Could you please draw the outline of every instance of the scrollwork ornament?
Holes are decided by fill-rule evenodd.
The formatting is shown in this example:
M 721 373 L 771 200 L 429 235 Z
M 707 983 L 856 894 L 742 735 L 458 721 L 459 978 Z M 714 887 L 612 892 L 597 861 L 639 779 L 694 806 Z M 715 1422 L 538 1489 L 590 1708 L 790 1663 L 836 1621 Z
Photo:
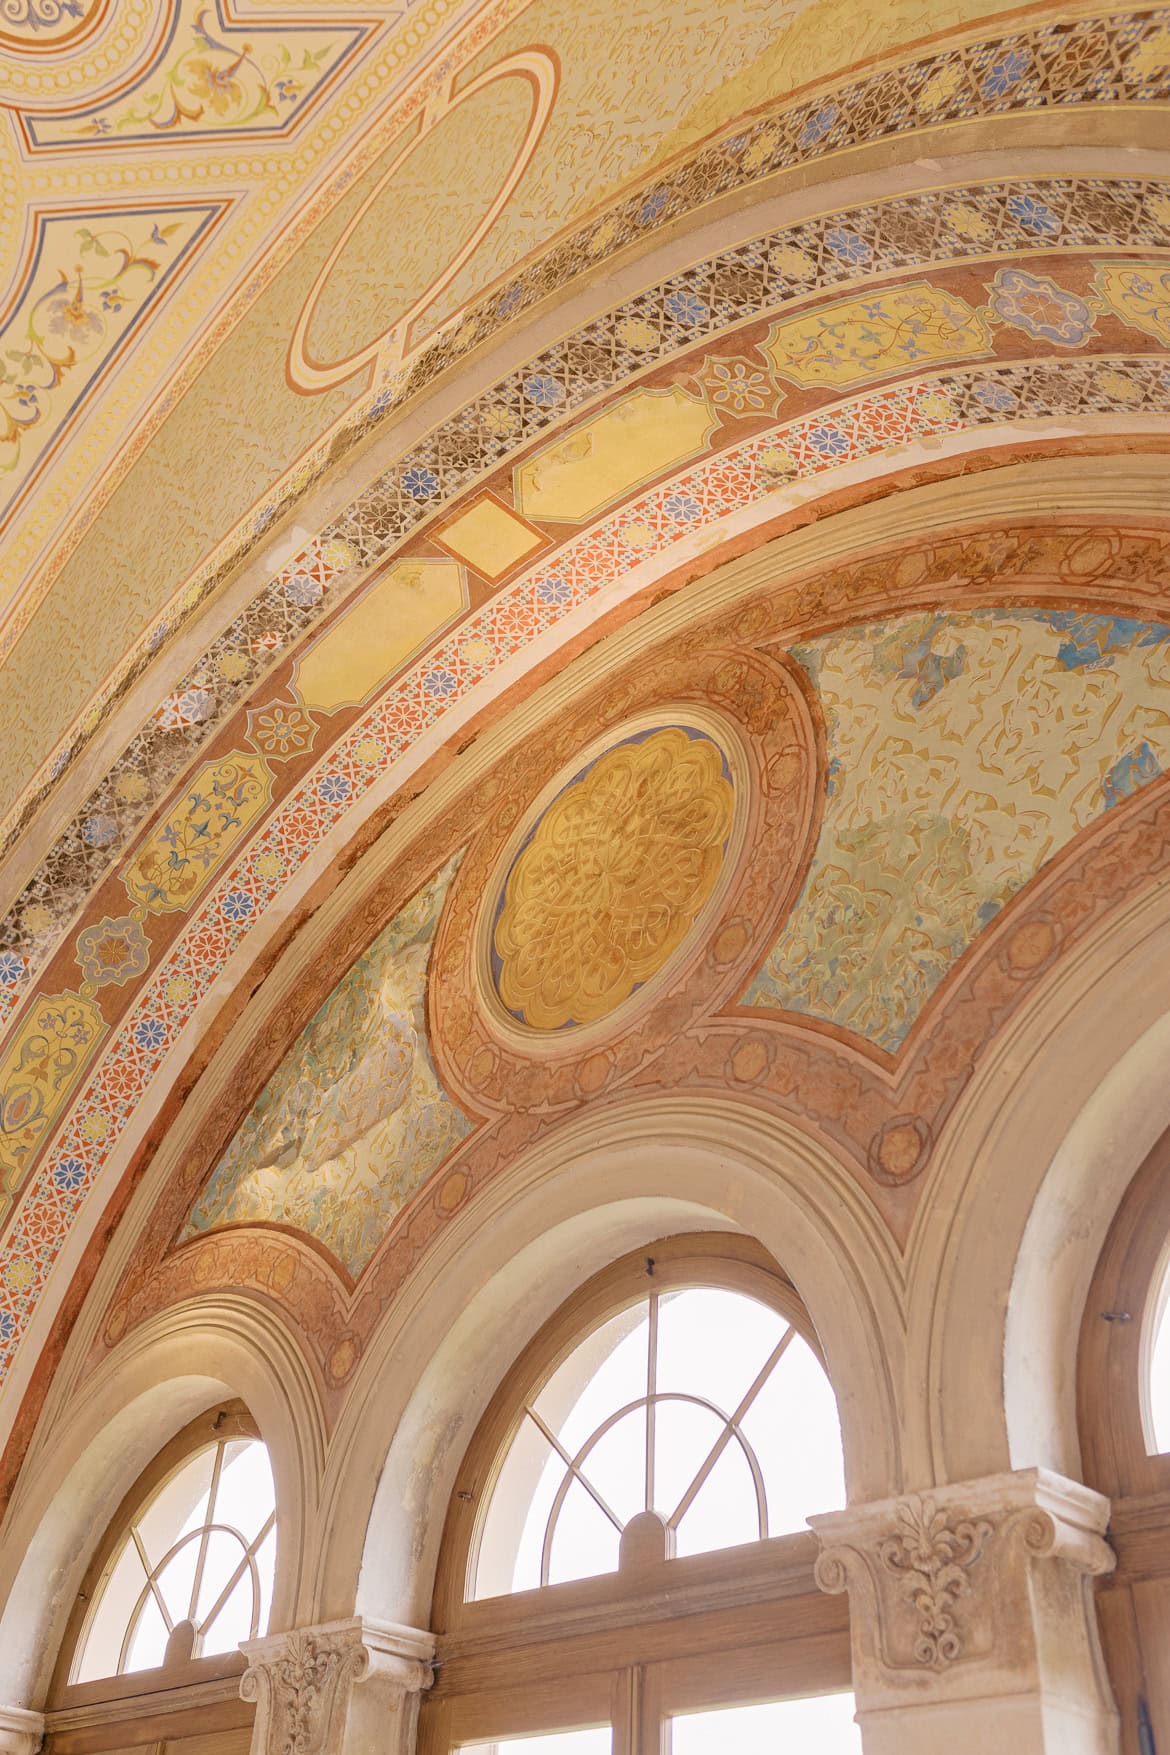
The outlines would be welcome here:
M 241 1678 L 240 1694 L 246 1700 L 265 1703 L 268 1720 L 266 1755 L 322 1755 L 328 1745 L 331 1716 L 340 1689 L 362 1679 L 369 1667 L 371 1657 L 363 1644 L 347 1637 L 307 1630 L 290 1632 L 284 1638 L 282 1655 L 252 1665 Z
M 918 1631 L 913 1645 L 916 1662 L 936 1670 L 943 1669 L 963 1657 L 963 1639 L 954 1611 L 959 1599 L 971 1589 L 969 1573 L 976 1566 L 992 1533 L 992 1524 L 984 1519 L 949 1520 L 932 1499 L 914 1495 L 897 1506 L 898 1531 L 881 1542 L 878 1552 L 882 1568 L 901 1583 L 917 1617 Z

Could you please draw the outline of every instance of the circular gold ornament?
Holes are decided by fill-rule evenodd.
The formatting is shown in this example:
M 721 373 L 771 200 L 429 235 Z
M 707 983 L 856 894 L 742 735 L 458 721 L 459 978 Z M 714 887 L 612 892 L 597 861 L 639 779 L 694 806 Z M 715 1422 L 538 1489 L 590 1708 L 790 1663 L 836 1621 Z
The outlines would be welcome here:
M 491 986 L 510 1024 L 534 1032 L 562 1032 L 606 1019 L 665 969 L 711 900 L 723 871 L 736 823 L 736 788 L 728 755 L 707 727 L 681 722 L 636 729 L 587 760 L 535 808 L 497 890 L 489 947 Z

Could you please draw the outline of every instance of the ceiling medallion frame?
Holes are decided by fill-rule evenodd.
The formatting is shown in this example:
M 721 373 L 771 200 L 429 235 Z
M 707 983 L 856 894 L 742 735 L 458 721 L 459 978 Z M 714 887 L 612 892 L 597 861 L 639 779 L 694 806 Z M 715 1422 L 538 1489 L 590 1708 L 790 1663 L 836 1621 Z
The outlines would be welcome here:
M 447 901 L 432 955 L 428 1010 L 432 1047 L 440 1076 L 460 1106 L 484 1116 L 531 1108 L 553 1115 L 624 1083 L 694 1023 L 735 999 L 799 894 L 818 836 L 825 795 L 824 735 L 816 705 L 800 668 L 785 657 L 741 649 L 712 649 L 698 632 L 682 637 L 667 678 L 634 674 L 595 697 L 592 710 L 557 719 L 515 749 L 496 774 L 480 832 L 466 854 Z M 734 817 L 721 872 L 693 924 L 661 968 L 603 1018 L 563 1030 L 529 1029 L 508 1014 L 495 989 L 489 952 L 497 899 L 525 838 L 565 785 L 606 751 L 645 730 L 688 724 L 720 747 L 736 786 Z
M 543 788 L 507 841 L 484 892 L 475 937 L 476 986 L 485 1013 L 497 1035 L 530 1054 L 538 1044 L 547 1052 L 561 1052 L 570 1044 L 578 1052 L 630 1024 L 638 1013 L 649 1010 L 664 988 L 682 973 L 683 962 L 694 960 L 711 925 L 719 915 L 743 854 L 753 787 L 753 762 L 732 719 L 689 702 L 663 706 L 640 714 L 596 738 Z M 647 978 L 635 984 L 630 994 L 598 1018 L 549 1028 L 526 1022 L 509 1009 L 500 993 L 501 961 L 496 940 L 497 928 L 520 860 L 559 798 L 584 784 L 587 777 L 608 754 L 674 728 L 705 741 L 718 752 L 732 791 L 731 818 L 716 879 L 678 943 Z

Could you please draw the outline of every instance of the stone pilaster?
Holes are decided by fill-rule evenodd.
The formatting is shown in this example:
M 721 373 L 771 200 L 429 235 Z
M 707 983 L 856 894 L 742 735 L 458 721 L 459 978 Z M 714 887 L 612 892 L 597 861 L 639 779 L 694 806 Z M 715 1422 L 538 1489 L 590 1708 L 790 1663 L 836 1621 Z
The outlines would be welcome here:
M 42 1744 L 46 1723 L 42 1714 L 21 1708 L 0 1707 L 0 1755 L 36 1755 Z
M 1117 1717 L 1101 1659 L 1093 1592 L 1093 1578 L 1112 1570 L 1113 1556 L 1104 1538 L 1109 1502 L 1088 1488 L 1043 1470 L 1027 1470 L 956 1484 L 810 1519 L 821 1545 L 816 1577 L 823 1591 L 849 1593 L 854 1684 L 865 1755 L 980 1755 L 1001 1749 L 1015 1755 L 1117 1755 Z
M 247 1642 L 241 1648 L 250 1663 L 239 1684 L 243 1699 L 257 1702 L 251 1755 L 411 1755 L 419 1697 L 432 1681 L 433 1636 L 416 1629 L 356 1617 Z

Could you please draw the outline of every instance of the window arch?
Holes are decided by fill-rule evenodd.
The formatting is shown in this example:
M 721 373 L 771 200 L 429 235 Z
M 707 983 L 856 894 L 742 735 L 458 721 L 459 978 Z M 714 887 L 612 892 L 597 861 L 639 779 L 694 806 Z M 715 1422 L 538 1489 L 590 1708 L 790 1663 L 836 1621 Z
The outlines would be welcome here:
M 199 1417 L 160 1453 L 126 1496 L 86 1577 L 66 1643 L 58 1677 L 68 1685 L 86 1685 L 238 1652 L 238 1643 L 266 1630 L 272 1591 L 276 1540 L 275 1490 L 267 1451 L 249 1414 L 238 1404 L 228 1404 Z
M 468 1447 L 448 1514 L 431 1624 L 439 1635 L 438 1680 L 423 1707 L 419 1747 L 429 1755 L 508 1748 L 515 1737 L 534 1755 L 659 1754 L 702 1755 L 706 1749 L 772 1747 L 785 1737 L 840 1755 L 860 1750 L 849 1689 L 848 1606 L 815 1590 L 815 1545 L 804 1518 L 845 1501 L 839 1420 L 817 1338 L 796 1291 L 762 1248 L 737 1236 L 668 1238 L 626 1257 L 591 1280 L 545 1326 L 509 1372 Z
M 1116 1571 L 1096 1586 L 1104 1653 L 1120 1710 L 1123 1755 L 1143 1755 L 1170 1745 L 1170 1469 L 1170 1135 L 1166 1133 L 1151 1151 L 1121 1203 L 1098 1261 L 1083 1314 L 1078 1353 L 1078 1411 L 1084 1479 L 1112 1500 L 1109 1536 L 1117 1555 Z

